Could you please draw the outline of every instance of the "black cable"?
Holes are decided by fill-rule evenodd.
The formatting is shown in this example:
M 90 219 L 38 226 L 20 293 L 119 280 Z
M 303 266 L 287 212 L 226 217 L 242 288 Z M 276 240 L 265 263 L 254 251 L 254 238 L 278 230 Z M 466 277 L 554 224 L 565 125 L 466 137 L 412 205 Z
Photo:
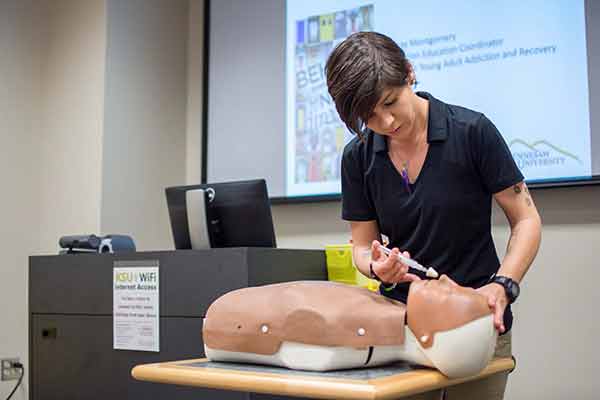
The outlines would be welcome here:
M 12 363 L 12 365 L 13 368 L 17 368 L 21 370 L 21 376 L 20 376 L 16 385 L 12 391 L 9 395 L 6 400 L 10 400 L 11 398 L 14 394 L 21 383 L 24 375 L 24 367 L 21 363 L 17 362 Z

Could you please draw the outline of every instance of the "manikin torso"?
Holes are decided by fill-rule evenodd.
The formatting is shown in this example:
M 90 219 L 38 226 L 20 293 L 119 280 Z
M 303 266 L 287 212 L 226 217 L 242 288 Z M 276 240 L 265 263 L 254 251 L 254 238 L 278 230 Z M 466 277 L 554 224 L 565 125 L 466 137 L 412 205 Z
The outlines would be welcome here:
M 418 281 L 411 284 L 407 304 L 400 303 L 364 289 L 332 282 L 312 281 L 293 282 L 240 289 L 223 295 L 212 304 L 207 312 L 203 328 L 203 336 L 207 358 L 214 361 L 244 362 L 274 365 L 303 370 L 322 371 L 373 366 L 400 360 L 436 368 L 449 377 L 462 377 L 476 374 L 485 367 L 492 357 L 497 336 L 490 310 L 484 297 L 471 288 L 461 287 L 443 275 L 439 280 Z

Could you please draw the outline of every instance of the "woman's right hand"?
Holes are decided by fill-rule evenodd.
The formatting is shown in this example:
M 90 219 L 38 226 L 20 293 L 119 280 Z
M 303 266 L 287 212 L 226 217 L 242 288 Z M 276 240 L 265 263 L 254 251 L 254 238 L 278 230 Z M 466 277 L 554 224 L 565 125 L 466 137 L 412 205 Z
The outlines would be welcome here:
M 413 281 L 422 280 L 419 276 L 408 272 L 409 268 L 406 264 L 402 263 L 397 256 L 401 252 L 397 247 L 393 248 L 391 254 L 388 256 L 380 249 L 381 245 L 377 240 L 373 240 L 371 247 L 371 262 L 373 271 L 382 282 L 387 283 L 409 282 Z M 406 257 L 410 258 L 410 254 L 405 250 L 402 254 Z

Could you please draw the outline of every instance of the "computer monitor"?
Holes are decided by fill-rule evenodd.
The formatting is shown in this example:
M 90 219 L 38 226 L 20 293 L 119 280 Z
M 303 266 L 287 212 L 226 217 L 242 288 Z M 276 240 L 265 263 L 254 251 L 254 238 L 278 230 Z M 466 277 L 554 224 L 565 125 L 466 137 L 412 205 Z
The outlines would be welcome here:
M 276 247 L 276 243 L 269 198 L 265 179 L 256 180 L 240 181 L 170 187 L 165 189 L 173 237 L 176 249 L 235 247 Z

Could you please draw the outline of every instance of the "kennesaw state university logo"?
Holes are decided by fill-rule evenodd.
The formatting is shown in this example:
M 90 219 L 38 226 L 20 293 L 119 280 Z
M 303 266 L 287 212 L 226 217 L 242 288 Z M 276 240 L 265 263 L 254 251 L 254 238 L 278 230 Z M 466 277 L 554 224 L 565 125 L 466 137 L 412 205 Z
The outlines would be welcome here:
M 546 140 L 542 140 L 536 141 L 530 144 L 521 139 L 514 139 L 509 144 L 510 149 L 517 164 L 520 169 L 532 168 L 564 166 L 568 163 L 576 162 L 583 165 L 583 162 L 579 157 L 569 152 L 554 145 Z

